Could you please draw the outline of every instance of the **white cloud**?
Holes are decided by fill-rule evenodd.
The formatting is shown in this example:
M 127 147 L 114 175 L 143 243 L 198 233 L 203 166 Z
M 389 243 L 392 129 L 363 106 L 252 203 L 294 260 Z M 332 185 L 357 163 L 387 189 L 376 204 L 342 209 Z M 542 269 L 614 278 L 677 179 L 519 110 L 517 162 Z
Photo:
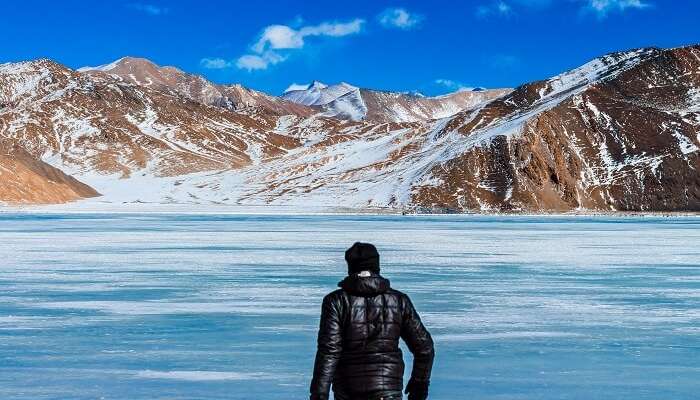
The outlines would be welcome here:
M 317 26 L 303 27 L 300 31 L 303 36 L 319 36 L 321 35 L 338 37 L 358 33 L 360 32 L 365 21 L 362 19 L 355 19 L 347 23 L 323 23 Z
M 268 49 L 296 49 L 303 48 L 305 38 L 311 36 L 322 36 L 339 37 L 354 34 L 360 32 L 365 21 L 361 19 L 356 19 L 346 23 L 324 23 L 314 26 L 307 26 L 295 29 L 285 25 L 274 25 L 266 27 L 263 31 L 260 38 L 252 48 L 256 53 L 261 53 Z
M 269 63 L 261 57 L 256 55 L 243 55 L 237 60 L 236 65 L 239 69 L 246 69 L 249 71 L 261 69 L 266 69 Z
M 395 28 L 407 30 L 417 27 L 424 18 L 422 15 L 408 12 L 405 8 L 388 8 L 378 15 L 378 19 L 381 25 L 387 28 Z
M 478 6 L 476 10 L 476 16 L 480 18 L 485 18 L 489 17 L 493 15 L 498 16 L 510 16 L 513 12 L 512 7 L 507 3 L 503 1 L 498 1 L 491 4 Z
M 240 69 L 245 69 L 249 71 L 267 69 L 270 65 L 274 65 L 283 61 L 286 60 L 286 57 L 272 51 L 266 51 L 260 55 L 252 54 L 244 55 L 238 58 L 236 62 L 236 67 Z
M 457 88 L 461 86 L 461 83 L 458 82 L 450 79 L 437 79 L 433 82 L 441 86 L 452 89 L 453 88 Z
M 504 2 L 499 2 L 496 6 L 497 11 L 501 14 L 508 14 L 512 11 L 511 6 L 510 6 Z
M 135 10 L 154 16 L 159 16 L 168 13 L 170 9 L 157 6 L 152 4 L 136 3 L 128 4 L 128 7 Z
M 447 89 L 455 91 L 460 90 L 473 90 L 474 87 L 466 85 L 461 82 L 449 79 L 435 79 L 434 83 Z
M 261 53 L 268 46 L 273 49 L 291 49 L 302 48 L 304 44 L 304 38 L 300 33 L 300 32 L 284 25 L 273 25 L 265 28 L 259 40 L 252 48 L 256 52 Z
M 301 27 L 297 29 L 284 25 L 272 25 L 265 28 L 257 41 L 251 48 L 254 54 L 247 54 L 240 57 L 235 63 L 238 68 L 250 71 L 264 69 L 287 59 L 286 55 L 280 54 L 278 50 L 300 49 L 304 47 L 306 38 L 322 36 L 331 37 L 340 37 L 360 33 L 365 22 L 363 19 L 355 19 L 348 22 L 340 23 L 331 23 L 325 22 L 318 25 Z
M 642 9 L 650 6 L 651 5 L 641 0 L 584 0 L 587 4 L 587 8 L 593 11 L 602 17 L 606 16 L 611 11 L 618 11 L 622 12 L 628 9 Z
M 205 68 L 210 69 L 223 69 L 231 67 L 233 64 L 232 62 L 225 60 L 221 58 L 204 58 L 200 60 L 200 65 Z
M 568 4 L 581 8 L 585 11 L 594 13 L 602 18 L 614 11 L 623 12 L 629 9 L 641 9 L 651 7 L 651 4 L 645 0 L 568 0 Z M 542 10 L 554 4 L 555 0 L 508 0 L 508 3 L 502 0 L 498 0 L 488 4 L 484 4 L 476 8 L 476 16 L 480 18 L 485 18 L 493 16 L 508 16 L 513 15 L 515 11 L 511 4 L 515 4 L 516 8 L 526 8 L 538 10 Z

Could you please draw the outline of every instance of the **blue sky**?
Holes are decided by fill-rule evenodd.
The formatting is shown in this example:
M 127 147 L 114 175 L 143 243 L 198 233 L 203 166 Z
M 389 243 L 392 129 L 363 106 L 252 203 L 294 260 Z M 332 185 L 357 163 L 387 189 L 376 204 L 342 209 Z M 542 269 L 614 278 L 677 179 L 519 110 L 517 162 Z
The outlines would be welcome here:
M 16 61 L 47 57 L 71 67 L 104 64 L 126 55 L 146 57 L 161 65 L 173 65 L 220 83 L 237 83 L 278 95 L 292 83 L 305 83 L 315 79 L 330 83 L 346 81 L 359 86 L 398 91 L 419 90 L 427 94 L 440 94 L 462 87 L 509 87 L 554 75 L 608 52 L 646 46 L 670 47 L 700 43 L 700 1 L 644 0 L 482 0 L 328 1 L 271 0 L 249 1 L 94 1 L 50 1 L 3 2 L 0 6 L 1 23 L 0 62 Z

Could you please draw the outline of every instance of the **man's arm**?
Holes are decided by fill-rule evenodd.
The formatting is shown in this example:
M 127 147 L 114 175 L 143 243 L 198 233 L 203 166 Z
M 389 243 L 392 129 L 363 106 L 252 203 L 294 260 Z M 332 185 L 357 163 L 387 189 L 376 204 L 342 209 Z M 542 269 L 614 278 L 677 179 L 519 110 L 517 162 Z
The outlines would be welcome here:
M 314 373 L 310 388 L 311 396 L 311 400 L 324 400 L 328 399 L 330 388 L 336 368 L 342 352 L 342 327 L 339 306 L 339 302 L 333 300 L 333 296 L 329 295 L 323 299 L 322 311 L 318 336 L 318 343 L 314 369 Z
M 432 339 L 429 333 L 422 323 L 419 316 L 409 298 L 404 296 L 403 319 L 401 330 L 401 337 L 406 343 L 414 358 L 411 379 L 406 391 L 425 391 L 425 397 L 427 397 L 427 392 L 433 364 L 434 354 L 434 347 Z

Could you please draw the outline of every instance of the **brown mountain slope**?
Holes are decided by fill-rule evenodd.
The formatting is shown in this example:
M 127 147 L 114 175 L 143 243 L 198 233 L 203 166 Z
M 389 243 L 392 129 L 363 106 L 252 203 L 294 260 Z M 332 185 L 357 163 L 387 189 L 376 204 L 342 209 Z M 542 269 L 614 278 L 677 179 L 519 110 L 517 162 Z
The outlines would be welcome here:
M 0 202 L 12 204 L 41 204 L 62 203 L 79 199 L 100 196 L 94 189 L 65 174 L 61 171 L 43 162 L 33 158 L 20 147 L 0 140 Z
M 49 156 L 76 171 L 115 174 L 123 178 L 129 177 L 133 172 L 145 170 L 157 176 L 170 176 L 202 171 L 238 168 L 269 157 L 273 157 L 299 145 L 299 139 L 278 134 L 275 130 L 280 117 L 263 109 L 246 109 L 233 111 L 197 102 L 177 92 L 159 90 L 128 83 L 116 76 L 104 75 L 96 78 L 89 74 L 79 73 L 47 60 L 0 66 L 0 136 L 19 143 L 36 158 Z
M 464 110 L 469 110 L 489 102 L 510 92 L 512 89 L 489 89 L 476 91 L 468 90 L 463 90 L 443 96 L 433 97 L 424 97 L 398 93 L 361 89 L 361 94 L 367 108 L 365 120 L 375 122 L 409 122 L 424 121 L 448 117 Z
M 560 81 L 555 79 L 523 86 L 505 98 L 491 104 L 475 116 L 463 115 L 450 122 L 445 130 L 455 129 L 467 136 L 502 119 L 514 119 L 523 116 L 520 133 L 496 135 L 485 145 L 472 148 L 433 171 L 433 176 L 441 181 L 439 185 L 421 188 L 414 193 L 414 202 L 456 209 L 547 210 L 593 209 L 632 210 L 700 210 L 700 95 L 700 47 L 666 50 L 650 49 L 632 54 L 614 54 L 603 60 L 603 65 L 595 66 L 600 74 L 592 84 L 587 77 L 570 83 L 555 104 L 545 96 L 557 90 Z M 581 74 L 591 73 L 582 69 Z
M 284 100 L 261 92 L 246 88 L 240 85 L 219 85 L 212 83 L 200 76 L 186 73 L 177 68 L 169 66 L 161 67 L 146 59 L 133 57 L 124 57 L 110 64 L 93 68 L 80 68 L 80 72 L 97 77 L 117 77 L 123 81 L 155 90 L 164 91 L 181 95 L 187 98 L 203 104 L 223 107 L 231 110 L 252 109 L 259 109 L 266 113 L 274 115 L 286 115 L 290 114 L 304 116 L 312 115 L 316 111 L 308 107 Z

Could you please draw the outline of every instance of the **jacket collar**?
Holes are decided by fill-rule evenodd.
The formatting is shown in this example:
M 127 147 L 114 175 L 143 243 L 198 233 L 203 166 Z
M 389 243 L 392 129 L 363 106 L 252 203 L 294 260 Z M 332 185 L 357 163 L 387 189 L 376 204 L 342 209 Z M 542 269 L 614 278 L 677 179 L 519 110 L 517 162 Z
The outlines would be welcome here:
M 387 292 L 390 288 L 390 281 L 379 274 L 367 271 L 362 271 L 362 272 L 351 274 L 337 284 L 349 294 L 357 296 L 370 297 Z

